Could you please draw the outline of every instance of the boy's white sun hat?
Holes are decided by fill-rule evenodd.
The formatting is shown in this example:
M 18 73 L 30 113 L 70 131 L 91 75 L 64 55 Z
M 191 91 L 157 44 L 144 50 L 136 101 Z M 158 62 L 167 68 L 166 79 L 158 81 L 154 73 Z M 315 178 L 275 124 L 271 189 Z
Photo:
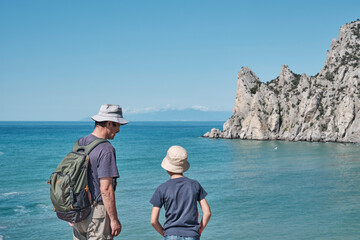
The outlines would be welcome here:
M 114 122 L 119 123 L 122 125 L 124 125 L 128 123 L 128 121 L 127 120 L 123 118 L 122 112 L 122 108 L 118 105 L 108 104 L 103 104 L 100 108 L 99 113 L 96 115 L 91 117 L 94 121 L 101 122 L 110 121 Z
M 166 157 L 163 160 L 161 166 L 166 170 L 175 173 L 182 173 L 188 170 L 190 166 L 190 165 L 187 160 L 188 156 L 187 152 L 183 147 L 175 145 L 176 146 L 173 146 L 168 149 Z

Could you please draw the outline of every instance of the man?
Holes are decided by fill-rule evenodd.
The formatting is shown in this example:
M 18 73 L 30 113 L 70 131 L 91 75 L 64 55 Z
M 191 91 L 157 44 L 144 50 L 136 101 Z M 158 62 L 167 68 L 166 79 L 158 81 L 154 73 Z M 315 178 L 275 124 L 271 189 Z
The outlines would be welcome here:
M 113 239 L 113 237 L 119 235 L 121 231 L 121 224 L 118 218 L 115 201 L 115 187 L 114 180 L 119 177 L 116 161 L 115 149 L 110 142 L 104 142 L 96 146 L 89 154 L 90 161 L 89 165 L 88 174 L 89 187 L 93 204 L 92 213 L 84 220 L 78 223 L 73 223 L 73 240 L 108 239 Z M 109 104 L 103 104 L 98 114 L 92 117 L 95 122 L 95 127 L 92 133 L 84 137 L 79 140 L 79 145 L 87 145 L 96 139 L 99 138 L 112 140 L 120 130 L 120 125 L 124 125 L 129 122 L 123 118 L 121 106 Z

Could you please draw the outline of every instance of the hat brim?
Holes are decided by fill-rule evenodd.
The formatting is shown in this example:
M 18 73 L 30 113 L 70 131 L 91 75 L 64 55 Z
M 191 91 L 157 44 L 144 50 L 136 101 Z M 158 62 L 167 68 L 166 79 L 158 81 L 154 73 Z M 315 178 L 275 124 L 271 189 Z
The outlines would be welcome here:
M 176 166 L 170 163 L 169 162 L 167 158 L 168 157 L 165 157 L 162 162 L 161 165 L 161 167 L 170 172 L 177 173 L 183 173 L 187 171 L 190 167 L 190 163 L 188 162 L 187 162 L 182 166 Z
M 92 116 L 91 118 L 95 121 L 99 122 L 110 121 L 114 122 L 119 123 L 122 125 L 128 124 L 128 121 L 126 119 L 117 117 L 107 116 L 102 116 L 98 114 L 99 115 Z

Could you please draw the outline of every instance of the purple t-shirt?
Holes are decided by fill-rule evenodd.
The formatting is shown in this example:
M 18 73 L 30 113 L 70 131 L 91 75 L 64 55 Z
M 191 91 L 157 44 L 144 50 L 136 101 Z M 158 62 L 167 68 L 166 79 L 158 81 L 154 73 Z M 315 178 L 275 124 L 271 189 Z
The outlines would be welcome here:
M 100 195 L 100 179 L 107 177 L 118 178 L 119 175 L 116 163 L 116 155 L 114 147 L 112 146 L 110 142 L 105 142 L 98 145 L 90 152 L 89 156 L 90 160 L 88 174 L 88 179 L 89 187 L 93 202 L 99 195 L 98 201 L 101 201 L 102 199 Z M 87 145 L 97 139 L 97 137 L 91 134 L 84 137 L 79 140 L 79 145 L 82 146 Z
M 157 188 L 150 201 L 152 205 L 160 208 L 164 206 L 166 219 L 163 227 L 165 231 L 165 236 L 170 235 L 189 237 L 200 237 L 199 228 L 197 202 L 205 198 L 207 194 L 200 184 L 195 180 L 190 179 L 186 177 L 181 177 L 179 178 L 171 179 L 162 184 Z

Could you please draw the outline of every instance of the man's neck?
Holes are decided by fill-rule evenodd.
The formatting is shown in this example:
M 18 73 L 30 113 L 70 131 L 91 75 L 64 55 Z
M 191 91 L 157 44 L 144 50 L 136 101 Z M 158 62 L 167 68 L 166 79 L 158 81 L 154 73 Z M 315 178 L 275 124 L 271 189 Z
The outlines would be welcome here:
M 107 139 L 107 133 L 104 128 L 96 126 L 93 132 L 92 131 L 92 135 L 93 135 L 98 138 Z

